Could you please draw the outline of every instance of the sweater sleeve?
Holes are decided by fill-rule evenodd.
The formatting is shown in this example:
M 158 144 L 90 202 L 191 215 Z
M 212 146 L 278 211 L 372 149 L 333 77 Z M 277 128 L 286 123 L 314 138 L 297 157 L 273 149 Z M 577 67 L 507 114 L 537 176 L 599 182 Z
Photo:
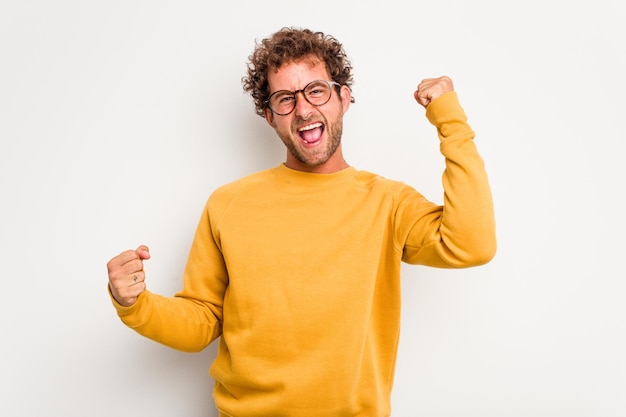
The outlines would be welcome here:
M 129 307 L 125 307 L 112 300 L 120 319 L 128 326 L 140 334 L 157 342 L 178 350 L 191 352 L 200 351 L 221 335 L 222 303 L 228 282 L 228 278 L 224 261 L 211 229 L 211 223 L 208 209 L 205 209 L 198 225 L 184 273 L 184 288 L 173 297 L 168 297 L 146 291 L 139 296 L 137 302 Z
M 492 197 L 484 163 L 477 150 L 474 140 L 474 133 L 469 124 L 455 92 L 449 92 L 439 97 L 428 105 L 426 113 L 428 120 L 436 127 L 440 141 L 440 150 L 445 158 L 445 168 L 442 179 L 444 191 L 443 206 L 432 206 L 425 210 L 422 196 L 421 203 L 407 203 L 402 215 L 403 221 L 411 225 L 404 244 L 403 260 L 408 263 L 453 268 L 477 266 L 486 263 L 492 259 L 496 250 L 495 221 Z

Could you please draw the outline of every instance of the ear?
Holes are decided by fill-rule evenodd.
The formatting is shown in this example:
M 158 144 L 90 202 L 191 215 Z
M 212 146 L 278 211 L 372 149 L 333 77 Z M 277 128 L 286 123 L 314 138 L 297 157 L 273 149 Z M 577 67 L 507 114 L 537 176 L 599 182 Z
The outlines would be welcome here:
M 340 96 L 342 104 L 343 112 L 344 113 L 346 113 L 350 106 L 352 98 L 351 95 L 351 91 L 349 87 L 343 84 L 340 88 Z
M 265 119 L 267 122 L 271 127 L 275 127 L 274 124 L 274 116 L 272 112 L 269 108 L 265 108 L 264 112 L 265 116 Z

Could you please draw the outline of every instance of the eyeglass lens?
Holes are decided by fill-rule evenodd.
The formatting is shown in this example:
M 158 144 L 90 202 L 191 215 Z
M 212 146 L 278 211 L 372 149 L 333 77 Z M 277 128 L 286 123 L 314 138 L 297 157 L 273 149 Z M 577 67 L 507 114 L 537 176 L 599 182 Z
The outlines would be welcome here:
M 330 99 L 331 93 L 331 88 L 330 83 L 324 80 L 318 80 L 310 83 L 305 86 L 304 89 L 294 92 L 283 90 L 275 92 L 270 96 L 269 103 L 271 109 L 279 115 L 285 115 L 291 112 L 295 107 L 297 93 L 302 92 L 305 98 L 311 105 L 318 106 L 325 104 Z

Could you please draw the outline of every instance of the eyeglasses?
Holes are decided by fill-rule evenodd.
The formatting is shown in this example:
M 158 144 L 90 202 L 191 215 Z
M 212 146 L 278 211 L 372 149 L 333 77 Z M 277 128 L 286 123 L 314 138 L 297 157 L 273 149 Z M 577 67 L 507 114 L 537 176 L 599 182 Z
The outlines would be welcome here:
M 332 91 L 332 86 L 341 86 L 337 82 L 325 80 L 318 80 L 308 83 L 303 89 L 294 91 L 282 90 L 277 91 L 271 94 L 265 103 L 270 109 L 274 113 L 282 116 L 290 114 L 295 108 L 297 94 L 301 92 L 308 103 L 314 106 L 320 106 L 326 104 L 330 99 Z

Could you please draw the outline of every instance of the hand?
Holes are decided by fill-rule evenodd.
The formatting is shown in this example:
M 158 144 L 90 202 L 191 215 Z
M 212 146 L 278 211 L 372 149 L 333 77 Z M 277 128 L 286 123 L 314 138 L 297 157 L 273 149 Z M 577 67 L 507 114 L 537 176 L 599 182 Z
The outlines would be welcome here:
M 143 261 L 150 258 L 149 250 L 147 246 L 141 245 L 135 250 L 128 250 L 111 259 L 107 264 L 109 279 L 109 286 L 112 294 L 116 301 L 123 306 L 130 306 L 134 304 L 141 293 L 145 291 L 146 287 L 145 282 L 145 274 L 143 265 Z
M 438 78 L 431 78 L 422 80 L 414 93 L 414 97 L 417 102 L 426 108 L 431 102 L 441 95 L 447 92 L 454 91 L 453 82 L 448 76 L 443 76 Z

